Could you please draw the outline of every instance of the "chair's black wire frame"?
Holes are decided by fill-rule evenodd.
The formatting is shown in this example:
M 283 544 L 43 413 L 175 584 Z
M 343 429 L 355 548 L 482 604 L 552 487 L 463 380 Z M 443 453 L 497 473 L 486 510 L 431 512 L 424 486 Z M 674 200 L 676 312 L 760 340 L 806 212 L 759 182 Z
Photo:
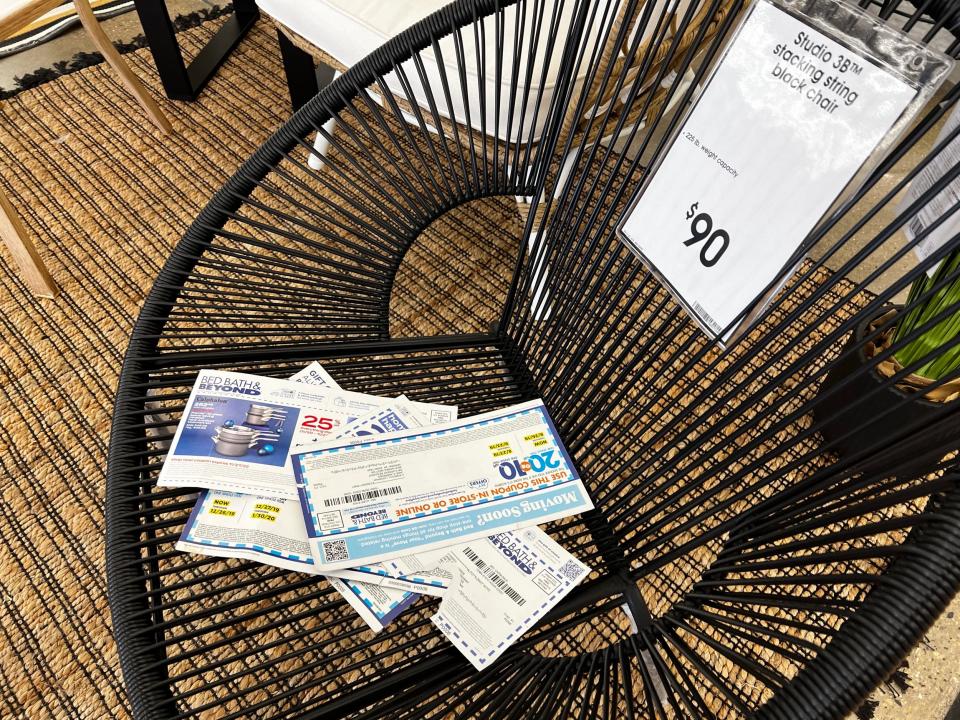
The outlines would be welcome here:
M 924 451 L 931 473 L 901 478 L 915 436 L 956 427 L 959 403 L 945 403 L 937 417 L 855 456 L 838 459 L 820 446 L 816 389 L 852 331 L 959 244 L 958 236 L 927 260 L 880 283 L 913 246 L 894 244 L 903 225 L 960 172 L 957 165 L 907 209 L 897 210 L 892 200 L 959 132 L 924 153 L 917 148 L 960 97 L 954 87 L 888 154 L 865 184 L 801 249 L 819 248 L 756 330 L 722 354 L 699 334 L 648 270 L 619 244 L 612 230 L 645 172 L 639 153 L 665 146 L 649 129 L 677 126 L 665 100 L 689 101 L 695 88 L 672 80 L 690 70 L 701 80 L 744 4 L 734 0 L 715 34 L 693 22 L 697 11 L 728 5 L 714 0 L 683 6 L 673 34 L 662 8 L 633 2 L 563 2 L 456 2 L 390 41 L 321 92 L 260 148 L 203 210 L 160 273 L 133 332 L 119 386 L 110 447 L 106 509 L 110 606 L 130 702 L 137 718 L 282 714 L 322 717 L 416 717 L 453 712 L 462 717 L 834 717 L 850 709 L 892 670 L 960 587 L 960 475 L 948 455 L 957 441 Z M 284 376 L 311 359 L 327 362 L 347 388 L 459 403 L 463 415 L 542 395 L 591 490 L 598 510 L 551 526 L 549 531 L 595 569 L 590 578 L 491 668 L 478 674 L 430 628 L 428 612 L 410 613 L 373 641 L 321 579 L 243 563 L 178 554 L 172 547 L 194 500 L 188 492 L 155 487 L 156 474 L 198 368 L 217 367 Z M 438 217 L 495 195 L 533 197 L 499 322 L 488 332 L 393 339 L 388 312 L 395 277 L 409 247 Z M 922 0 L 914 8 L 895 2 L 861 4 L 930 42 L 960 22 L 960 4 Z M 632 155 L 593 141 L 600 127 L 643 144 Z M 630 82 L 603 51 L 611 37 L 640 71 Z M 306 159 L 318 130 L 331 143 L 321 172 L 308 169 Z M 583 87 L 601 87 L 625 98 L 619 114 L 587 97 Z M 844 278 L 883 248 L 895 248 L 856 284 Z M 559 63 L 552 95 L 543 91 L 546 61 L 518 62 L 547 56 Z M 886 192 L 876 189 L 879 178 L 908 162 L 902 178 Z M 481 73 L 468 84 L 464 68 L 472 49 Z M 460 123 L 450 123 L 457 94 L 465 101 Z M 917 368 L 917 363 L 877 386 L 878 393 Z M 573 169 L 560 178 L 557 160 L 570 157 Z M 340 121 L 333 135 L 320 128 L 332 115 Z M 579 131 L 560 132 L 571 111 Z M 448 69 L 431 79 L 429 60 Z M 657 377 L 676 393 L 666 399 Z M 645 90 L 665 86 L 667 99 Z M 836 254 L 856 242 L 846 261 Z M 659 590 L 672 601 L 657 607 Z

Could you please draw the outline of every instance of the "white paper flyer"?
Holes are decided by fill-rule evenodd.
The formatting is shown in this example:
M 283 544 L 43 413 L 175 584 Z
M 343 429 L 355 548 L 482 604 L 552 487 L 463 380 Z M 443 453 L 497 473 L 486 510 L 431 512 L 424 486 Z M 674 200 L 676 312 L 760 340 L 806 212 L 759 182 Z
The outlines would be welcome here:
M 355 610 L 373 632 L 378 632 L 395 619 L 420 598 L 416 593 L 358 583 L 334 577 L 326 577 L 331 584 Z
M 312 574 L 319 573 L 310 551 L 299 500 L 208 490 L 202 490 L 176 546 L 178 550 L 220 557 L 239 557 L 290 570 Z M 374 632 L 378 632 L 418 599 L 416 579 L 397 579 L 379 565 L 355 571 L 354 577 L 361 577 L 364 581 L 327 577 L 333 586 L 355 610 Z M 339 389 L 339 385 L 318 363 L 314 363 L 290 378 L 299 382 Z M 368 427 L 369 420 L 353 423 L 361 430 Z
M 288 453 L 296 444 L 318 438 L 333 437 L 351 422 L 376 410 L 395 404 L 396 400 L 293 381 L 217 370 L 200 370 L 157 482 L 158 486 L 203 488 L 287 498 L 298 497 Z M 454 417 L 455 408 L 411 402 L 416 409 L 434 416 Z
M 496 533 L 540 524 L 591 509 L 593 505 L 541 401 L 537 400 L 435 427 L 398 433 L 387 439 L 359 439 L 347 444 L 339 441 L 313 451 L 292 455 L 293 466 L 302 498 L 314 557 L 324 571 L 378 562 L 455 544 Z
M 342 389 L 330 374 L 324 369 L 320 363 L 313 361 L 308 366 L 289 377 L 290 380 L 310 385 L 328 387 L 339 390 Z
M 240 557 L 295 571 L 317 574 L 307 538 L 299 501 L 286 498 L 221 491 L 201 490 L 196 503 L 176 545 L 178 550 L 220 557 Z M 340 390 L 339 385 L 319 363 L 313 362 L 289 378 L 297 382 Z
M 513 534 L 499 534 L 455 547 L 443 557 L 443 566 L 454 570 L 455 581 L 431 620 L 479 671 L 493 662 L 588 575 L 589 569 L 535 526 Z

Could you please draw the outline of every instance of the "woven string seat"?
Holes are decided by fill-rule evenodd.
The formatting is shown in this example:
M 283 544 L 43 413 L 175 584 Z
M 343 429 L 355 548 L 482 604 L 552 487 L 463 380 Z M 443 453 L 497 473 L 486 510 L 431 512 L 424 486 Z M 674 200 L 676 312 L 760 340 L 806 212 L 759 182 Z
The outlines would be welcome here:
M 135 717 L 494 718 L 840 718 L 891 672 L 960 586 L 960 492 L 956 453 L 957 403 L 947 403 L 927 428 L 910 427 L 859 456 L 839 457 L 824 442 L 817 394 L 830 369 L 856 350 L 845 343 L 856 326 L 896 299 L 924 269 L 892 262 L 909 254 L 894 196 L 927 162 L 939 122 L 960 96 L 954 87 L 895 148 L 855 198 L 804 243 L 811 252 L 756 326 L 724 352 L 708 340 L 650 271 L 617 239 L 614 229 L 658 152 L 657 125 L 671 123 L 668 100 L 686 105 L 743 8 L 743 2 L 694 2 L 677 10 L 628 2 L 574 0 L 563 24 L 553 2 L 462 0 L 423 20 L 350 69 L 305 106 L 248 160 L 196 219 L 157 278 L 131 338 L 116 398 L 106 500 L 110 605 L 128 693 Z M 461 417 L 542 396 L 593 498 L 597 510 L 548 525 L 550 535 L 592 568 L 590 577 L 489 669 L 478 674 L 429 622 L 438 601 L 426 598 L 374 636 L 323 579 L 251 563 L 184 554 L 173 549 L 196 495 L 155 485 L 158 472 L 198 369 L 215 368 L 285 377 L 318 359 L 346 389 L 459 405 Z M 938 21 L 896 2 L 863 5 L 958 53 Z M 460 57 L 470 54 L 495 81 L 470 86 L 453 70 L 434 82 L 424 74 L 426 56 L 442 69 L 441 40 Z M 564 66 L 551 100 L 500 90 L 527 84 L 550 60 Z M 448 118 L 453 92 L 477 116 L 514 125 L 470 131 Z M 334 115 L 338 123 L 318 171 L 308 165 L 315 135 Z M 904 460 L 901 450 L 923 433 L 947 438 Z M 721 19 L 690 42 L 684 31 L 698 13 Z M 536 114 L 546 121 L 540 138 L 518 137 Z M 520 212 L 515 198 L 529 198 L 533 212 Z M 427 103 L 409 102 L 416 84 Z

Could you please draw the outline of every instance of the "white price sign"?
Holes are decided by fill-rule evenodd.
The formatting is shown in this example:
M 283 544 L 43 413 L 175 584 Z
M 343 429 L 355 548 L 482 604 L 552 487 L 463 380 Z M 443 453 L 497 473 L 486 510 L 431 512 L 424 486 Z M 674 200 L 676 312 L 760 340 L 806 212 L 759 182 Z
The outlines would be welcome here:
M 652 267 L 711 336 L 716 337 L 755 302 L 767 286 L 784 271 L 792 255 L 915 98 L 919 91 L 882 64 L 857 52 L 769 1 L 755 2 L 683 126 L 619 229 L 627 245 Z M 737 332 L 735 327 L 721 338 L 727 340 Z

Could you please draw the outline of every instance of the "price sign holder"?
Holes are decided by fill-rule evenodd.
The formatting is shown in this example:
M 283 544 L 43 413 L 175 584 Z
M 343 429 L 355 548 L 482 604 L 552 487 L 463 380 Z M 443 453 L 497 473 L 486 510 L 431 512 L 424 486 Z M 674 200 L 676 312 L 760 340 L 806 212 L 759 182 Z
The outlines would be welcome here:
M 841 0 L 754 0 L 713 67 L 703 89 L 616 228 L 623 242 L 649 267 L 710 338 L 725 346 L 743 334 L 759 317 L 805 256 L 805 238 L 863 182 L 953 69 L 953 61 L 889 27 L 879 19 Z

